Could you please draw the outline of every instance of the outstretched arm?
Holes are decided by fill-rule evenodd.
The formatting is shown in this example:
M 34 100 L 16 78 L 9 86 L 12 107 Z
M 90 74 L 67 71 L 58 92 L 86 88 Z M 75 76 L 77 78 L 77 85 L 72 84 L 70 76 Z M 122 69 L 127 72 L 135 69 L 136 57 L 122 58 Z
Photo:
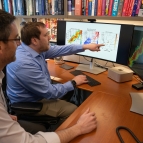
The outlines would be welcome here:
M 90 111 L 88 108 L 81 116 L 75 125 L 67 129 L 55 132 L 58 134 L 58 135 L 60 139 L 61 143 L 67 143 L 76 137 L 80 135 L 88 133 L 92 131 L 97 127 L 97 123 L 95 114 L 94 112 L 90 112 Z

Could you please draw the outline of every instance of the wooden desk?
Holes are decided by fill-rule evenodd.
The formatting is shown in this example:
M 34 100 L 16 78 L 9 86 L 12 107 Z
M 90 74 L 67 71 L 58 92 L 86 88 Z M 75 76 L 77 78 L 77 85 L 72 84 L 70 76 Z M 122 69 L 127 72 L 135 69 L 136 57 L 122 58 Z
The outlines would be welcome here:
M 88 134 L 80 136 L 71 141 L 71 143 L 119 143 L 119 140 L 116 134 L 116 127 L 121 126 L 125 126 L 131 129 L 139 139 L 142 143 L 143 141 L 143 116 L 132 112 L 130 112 L 131 102 L 131 98 L 129 94 L 131 92 L 143 92 L 143 90 L 138 91 L 131 87 L 131 85 L 136 83 L 138 82 L 134 77 L 132 81 L 131 81 L 123 83 L 118 83 L 112 80 L 107 77 L 107 72 L 98 75 L 94 75 L 89 73 L 85 73 L 88 75 L 102 83 L 100 85 L 92 87 L 86 84 L 79 86 L 79 88 L 85 89 L 93 92 L 79 108 L 56 130 L 59 130 L 67 128 L 75 124 L 80 115 L 89 107 L 92 112 L 93 110 L 96 114 L 98 123 L 97 129 Z M 52 65 L 52 71 L 50 67 L 49 70 L 51 75 L 60 77 L 62 79 L 62 83 L 72 79 L 74 77 L 73 75 L 69 73 L 69 71 L 59 68 L 59 66 L 54 64 L 53 61 L 48 61 L 49 65 Z M 124 138 L 125 142 L 126 143 L 135 143 L 135 142 L 131 136 L 125 131 L 121 131 L 122 137 Z M 60 72 L 60 74 L 58 74 L 54 72 L 53 74 L 53 68 L 56 67 L 55 69 Z M 69 63 L 68 64 L 70 65 L 77 66 L 77 64 Z

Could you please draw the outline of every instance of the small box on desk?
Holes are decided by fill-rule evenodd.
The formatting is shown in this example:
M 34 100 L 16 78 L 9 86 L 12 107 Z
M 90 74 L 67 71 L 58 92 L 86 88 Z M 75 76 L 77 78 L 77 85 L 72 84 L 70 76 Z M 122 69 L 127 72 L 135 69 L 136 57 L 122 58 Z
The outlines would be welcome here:
M 112 67 L 114 68 L 109 68 L 108 71 L 108 77 L 112 79 L 117 82 L 124 82 L 132 80 L 133 72 L 133 71 L 124 67 Z

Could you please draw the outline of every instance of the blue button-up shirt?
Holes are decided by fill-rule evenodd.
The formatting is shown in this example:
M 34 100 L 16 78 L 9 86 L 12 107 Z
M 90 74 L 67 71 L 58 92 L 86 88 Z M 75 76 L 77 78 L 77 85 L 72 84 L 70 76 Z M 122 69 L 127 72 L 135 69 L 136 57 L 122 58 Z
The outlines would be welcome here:
M 84 51 L 82 47 L 82 45 L 70 45 L 60 46 L 54 45 L 56 46 L 51 46 L 49 50 L 40 54 L 28 46 L 23 43 L 17 48 L 16 55 L 16 61 L 13 62 L 8 65 L 7 66 L 7 94 L 9 97 L 11 101 L 11 103 L 18 102 L 32 102 L 40 100 L 44 98 L 49 99 L 55 99 L 60 98 L 64 95 L 69 91 L 73 90 L 73 87 L 70 81 L 63 84 L 51 84 L 51 81 L 48 69 L 47 68 L 47 64 L 44 60 L 48 58 L 53 58 L 61 56 L 74 54 L 78 52 L 82 52 Z

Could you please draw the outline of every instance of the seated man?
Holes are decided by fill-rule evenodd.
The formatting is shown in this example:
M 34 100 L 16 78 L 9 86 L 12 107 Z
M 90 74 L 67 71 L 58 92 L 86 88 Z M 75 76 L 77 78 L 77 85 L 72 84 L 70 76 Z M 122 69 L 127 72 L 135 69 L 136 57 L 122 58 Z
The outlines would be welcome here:
M 55 117 L 60 117 L 65 119 L 67 117 L 77 108 L 74 104 L 67 102 L 63 100 L 58 99 L 61 98 L 68 92 L 74 89 L 73 81 L 76 85 L 80 85 L 88 82 L 85 75 L 80 75 L 73 78 L 72 82 L 70 81 L 63 84 L 51 84 L 51 80 L 45 59 L 49 58 L 53 58 L 61 56 L 74 54 L 78 52 L 81 52 L 88 49 L 92 51 L 99 51 L 102 44 L 97 44 L 77 45 L 55 46 L 49 46 L 49 38 L 48 31 L 44 23 L 38 22 L 31 22 L 24 25 L 24 26 L 21 30 L 21 37 L 22 43 L 18 47 L 16 51 L 16 61 L 10 63 L 7 67 L 7 95 L 9 96 L 11 103 L 18 102 L 34 102 L 36 101 L 43 102 L 43 107 L 39 114 L 40 115 L 49 115 Z
M 2 90 L 2 80 L 4 76 L 3 72 L 2 71 L 5 66 L 9 63 L 14 61 L 15 59 L 15 52 L 17 45 L 17 43 L 19 43 L 18 35 L 18 31 L 15 22 L 14 24 L 15 17 L 8 13 L 2 10 L 0 10 L 0 143 L 51 143 L 67 143 L 77 136 L 87 133 L 91 132 L 93 130 L 97 127 L 95 113 L 91 112 L 90 113 L 88 108 L 82 116 L 81 116 L 76 124 L 69 128 L 61 131 L 52 132 L 48 133 L 40 132 L 34 135 L 32 135 L 26 132 L 25 131 L 18 123 L 19 122 L 13 121 L 17 119 L 11 116 L 11 118 L 7 112 L 5 99 Z

